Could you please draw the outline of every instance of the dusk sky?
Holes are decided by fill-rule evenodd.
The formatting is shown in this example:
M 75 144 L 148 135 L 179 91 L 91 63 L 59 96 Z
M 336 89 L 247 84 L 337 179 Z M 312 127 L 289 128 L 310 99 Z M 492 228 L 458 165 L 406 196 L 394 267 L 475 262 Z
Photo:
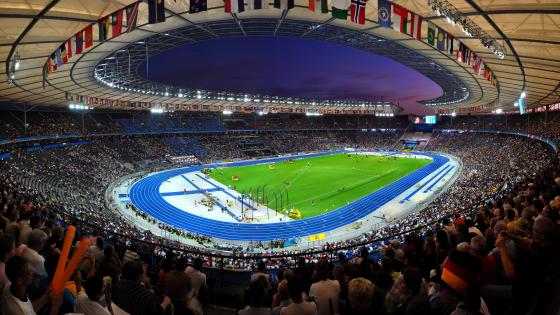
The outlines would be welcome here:
M 400 64 L 388 58 L 346 46 L 324 41 L 308 39 L 280 37 L 247 37 L 241 38 L 218 39 L 186 45 L 169 50 L 151 58 L 149 62 L 149 79 L 179 87 L 223 91 L 323 99 L 369 101 L 385 100 L 400 104 L 405 110 L 420 114 L 430 113 L 431 111 L 415 101 L 441 96 L 442 90 L 438 85 L 415 70 Z M 138 69 L 141 74 L 145 74 L 145 63 Z

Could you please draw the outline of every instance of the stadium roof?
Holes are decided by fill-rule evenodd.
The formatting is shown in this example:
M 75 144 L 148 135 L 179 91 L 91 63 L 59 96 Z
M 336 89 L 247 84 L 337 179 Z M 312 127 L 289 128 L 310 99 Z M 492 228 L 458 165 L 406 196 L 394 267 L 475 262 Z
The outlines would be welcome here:
M 3 61 L 0 66 L 0 101 L 42 105 L 67 106 L 66 93 L 99 98 L 108 97 L 121 100 L 184 104 L 198 101 L 173 96 L 144 94 L 107 86 L 94 78 L 94 70 L 104 57 L 110 57 L 134 43 L 159 37 L 159 43 L 165 45 L 164 37 L 174 37 L 179 42 L 191 42 L 207 37 L 259 35 L 259 30 L 268 35 L 287 36 L 307 36 L 340 42 L 346 39 L 346 44 L 358 42 L 365 37 L 381 39 L 400 44 L 400 52 L 411 50 L 417 53 L 418 62 L 409 64 L 437 82 L 448 95 L 449 99 L 426 101 L 438 108 L 452 108 L 463 107 L 478 111 L 483 104 L 485 112 L 494 108 L 511 109 L 522 92 L 526 92 L 526 103 L 529 108 L 556 103 L 560 98 L 560 5 L 556 0 L 525 1 L 519 4 L 504 0 L 481 1 L 465 0 L 423 0 L 394 2 L 420 15 L 452 35 L 481 57 L 495 75 L 498 84 L 493 85 L 469 66 L 427 44 L 399 32 L 378 26 L 377 1 L 369 1 L 366 10 L 366 24 L 361 26 L 332 18 L 330 14 L 316 14 L 309 11 L 305 0 L 296 0 L 296 7 L 290 10 L 271 9 L 250 11 L 237 14 L 224 13 L 222 0 L 208 0 L 208 12 L 188 14 L 189 0 L 166 1 L 166 23 L 147 24 L 147 3 L 141 3 L 138 18 L 138 29 L 103 42 L 98 41 L 97 20 L 133 3 L 132 1 L 70 0 L 33 0 L 25 1 L 0 2 L 0 55 Z M 70 58 L 68 63 L 48 75 L 45 88 L 41 87 L 43 65 L 61 44 L 94 22 L 94 46 L 81 55 Z M 436 15 L 432 7 L 450 4 L 459 11 L 458 17 L 470 19 L 483 32 L 472 37 L 465 34 L 460 26 L 449 23 L 445 17 Z M 453 86 L 447 86 L 432 73 L 421 58 L 430 58 L 441 71 L 459 79 Z M 505 58 L 501 59 L 482 44 L 481 39 L 488 36 L 505 49 Z M 16 60 L 20 61 L 11 84 L 8 75 Z M 465 89 L 469 92 L 466 99 L 452 90 Z M 359 47 L 379 53 L 379 45 L 375 47 Z M 422 29 L 422 38 L 427 38 L 427 27 Z

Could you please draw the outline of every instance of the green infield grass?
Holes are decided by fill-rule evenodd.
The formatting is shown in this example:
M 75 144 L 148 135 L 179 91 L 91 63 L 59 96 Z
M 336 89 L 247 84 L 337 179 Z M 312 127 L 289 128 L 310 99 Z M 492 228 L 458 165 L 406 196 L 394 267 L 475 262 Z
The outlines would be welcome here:
M 262 204 L 268 203 L 269 208 L 284 211 L 288 208 L 294 208 L 299 210 L 302 218 L 309 218 L 336 209 L 371 193 L 393 182 L 431 162 L 430 160 L 409 158 L 397 158 L 382 156 L 353 155 L 349 158 L 347 154 L 335 154 L 323 156 L 274 163 L 237 167 L 229 167 L 213 169 L 210 177 L 230 187 L 240 193 L 252 195 L 252 199 Z M 237 181 L 233 181 L 233 177 L 238 177 Z

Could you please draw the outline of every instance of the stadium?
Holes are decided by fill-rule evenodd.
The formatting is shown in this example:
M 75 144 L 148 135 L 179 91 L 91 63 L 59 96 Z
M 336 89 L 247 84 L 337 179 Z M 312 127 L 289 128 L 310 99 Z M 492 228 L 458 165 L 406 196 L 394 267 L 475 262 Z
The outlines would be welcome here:
M 391 1 L 209 0 L 71 0 L 20 0 L 0 3 L 1 66 L 0 96 L 0 314 L 326 314 L 557 314 L 560 310 L 560 169 L 558 145 L 560 138 L 560 6 L 556 1 L 450 0 Z

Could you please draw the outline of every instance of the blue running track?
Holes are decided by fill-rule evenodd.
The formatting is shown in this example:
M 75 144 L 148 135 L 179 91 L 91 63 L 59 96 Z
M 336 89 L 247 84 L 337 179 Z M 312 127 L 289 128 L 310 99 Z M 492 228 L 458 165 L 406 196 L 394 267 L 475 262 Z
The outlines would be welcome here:
M 449 161 L 446 157 L 435 154 L 420 152 L 413 152 L 413 154 L 431 157 L 433 161 L 419 169 L 384 187 L 347 205 L 319 216 L 294 221 L 264 224 L 253 224 L 224 222 L 201 217 L 181 210 L 166 202 L 159 191 L 160 185 L 172 177 L 179 176 L 188 172 L 199 171 L 206 167 L 210 168 L 224 166 L 225 164 L 214 164 L 174 169 L 157 173 L 142 179 L 133 185 L 130 190 L 130 199 L 134 205 L 151 216 L 170 225 L 190 231 L 222 239 L 235 240 L 269 240 L 301 237 L 329 231 L 354 222 L 373 212 L 383 205 L 395 198 Z M 283 161 L 290 159 L 306 158 L 341 153 L 345 151 L 334 151 L 294 157 L 286 157 L 247 161 L 226 164 L 226 165 L 232 167 Z

